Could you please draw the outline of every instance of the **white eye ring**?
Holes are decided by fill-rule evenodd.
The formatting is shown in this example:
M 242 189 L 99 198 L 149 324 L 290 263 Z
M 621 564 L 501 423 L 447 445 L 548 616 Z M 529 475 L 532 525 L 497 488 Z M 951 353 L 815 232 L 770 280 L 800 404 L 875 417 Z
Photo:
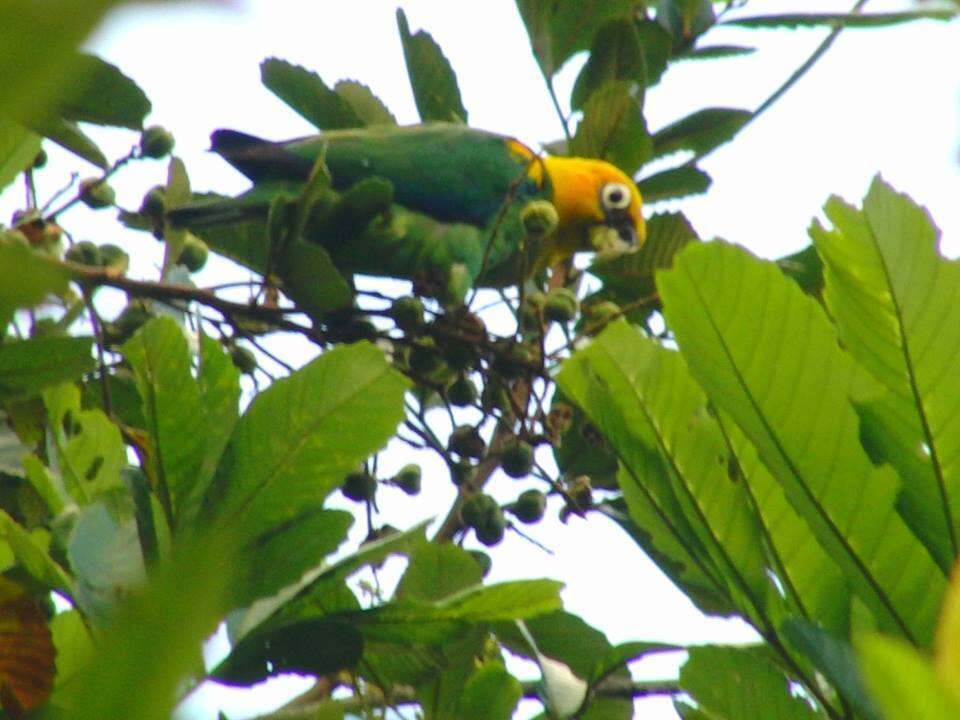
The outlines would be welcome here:
M 632 195 L 629 188 L 625 184 L 619 183 L 609 183 L 604 185 L 601 191 L 601 202 L 606 210 L 624 210 L 630 207 L 632 200 Z

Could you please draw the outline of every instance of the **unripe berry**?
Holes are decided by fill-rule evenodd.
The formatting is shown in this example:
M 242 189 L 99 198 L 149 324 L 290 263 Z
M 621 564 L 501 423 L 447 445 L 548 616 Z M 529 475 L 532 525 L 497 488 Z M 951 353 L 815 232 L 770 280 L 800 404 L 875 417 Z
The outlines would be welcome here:
M 547 499 L 544 493 L 536 489 L 532 489 L 523 492 L 509 509 L 516 518 L 526 524 L 530 524 L 538 522 L 542 519 L 545 513 Z
M 79 196 L 82 202 L 92 209 L 99 209 L 109 207 L 114 204 L 116 199 L 115 192 L 112 187 L 100 178 L 94 177 L 81 180 L 79 184 Z
M 234 365 L 239 369 L 241 373 L 248 375 L 253 375 L 257 367 L 257 361 L 256 357 L 252 351 L 245 347 L 239 346 L 235 346 L 230 353 L 231 359 Z
M 560 323 L 565 323 L 569 322 L 575 318 L 578 308 L 578 301 L 576 295 L 569 288 L 558 287 L 551 290 L 546 299 L 544 307 L 544 316 L 548 321 Z
M 356 502 L 360 502 L 372 500 L 376 492 L 377 480 L 367 472 L 359 471 L 350 474 L 347 476 L 341 489 L 342 494 L 349 499 Z
M 525 231 L 530 237 L 539 238 L 552 233 L 559 223 L 559 216 L 553 204 L 544 200 L 536 200 L 528 203 L 521 211 L 520 219 Z
M 458 407 L 465 407 L 476 403 L 478 396 L 478 392 L 476 386 L 470 378 L 460 376 L 447 390 L 447 396 L 451 404 Z
M 476 427 L 468 425 L 460 425 L 453 430 L 448 440 L 448 450 L 465 458 L 481 459 L 486 449 L 486 444 Z
M 208 248 L 205 242 L 195 236 L 188 234 L 186 238 L 177 261 L 180 264 L 184 266 L 191 272 L 196 272 L 203 268 L 208 258 L 209 252 Z
M 412 296 L 405 296 L 396 299 L 391 306 L 389 314 L 398 328 L 406 332 L 415 332 L 424 326 L 424 307 L 422 302 L 419 298 Z
M 142 156 L 158 159 L 168 155 L 174 147 L 175 141 L 171 133 L 161 126 L 155 125 L 147 128 L 142 132 L 140 140 L 140 148 Z
M 422 477 L 421 468 L 416 464 L 407 464 L 393 478 L 393 483 L 407 494 L 413 496 L 419 494 L 421 487 L 421 481 Z
M 507 475 L 513 478 L 522 478 L 527 476 L 532 469 L 534 460 L 533 448 L 526 442 L 515 440 L 507 445 L 502 452 L 500 459 L 501 467 Z
M 89 266 L 99 266 L 101 263 L 101 257 L 99 249 L 96 244 L 87 240 L 76 242 L 69 247 L 65 254 L 65 260 L 79 264 Z

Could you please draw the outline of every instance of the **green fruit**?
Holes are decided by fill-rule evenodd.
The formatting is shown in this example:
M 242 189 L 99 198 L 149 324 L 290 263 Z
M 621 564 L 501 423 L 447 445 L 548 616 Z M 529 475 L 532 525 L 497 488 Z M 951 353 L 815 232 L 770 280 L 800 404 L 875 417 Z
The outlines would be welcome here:
M 475 472 L 475 467 L 465 460 L 461 460 L 449 465 L 451 480 L 455 486 L 459 487 L 471 481 Z
M 507 445 L 502 452 L 500 459 L 501 467 L 507 475 L 513 478 L 522 478 L 527 476 L 532 469 L 534 460 L 534 454 L 533 449 L 528 443 L 515 440 Z
M 572 321 L 575 317 L 579 306 L 576 295 L 569 288 L 553 288 L 548 295 L 544 307 L 544 318 L 550 322 L 565 323 Z
M 187 235 L 185 241 L 178 258 L 178 263 L 184 266 L 191 272 L 197 272 L 204 266 L 208 259 L 209 251 L 205 242 L 198 238 L 192 235 Z
M 486 444 L 476 427 L 468 425 L 461 425 L 454 428 L 448 440 L 448 449 L 464 458 L 481 459 L 486 449 Z
M 69 247 L 65 254 L 65 260 L 79 264 L 89 266 L 97 266 L 101 265 L 101 257 L 99 249 L 95 243 L 85 240 L 76 243 Z
M 129 267 L 129 256 L 123 249 L 116 245 L 112 244 L 105 244 L 99 247 L 102 266 L 113 270 L 119 274 L 125 274 Z
M 392 479 L 393 483 L 407 494 L 413 496 L 419 494 L 421 490 L 421 481 L 422 477 L 421 468 L 416 464 L 407 464 Z
M 114 205 L 116 198 L 114 189 L 100 178 L 94 177 L 81 180 L 79 184 L 79 197 L 84 204 L 93 209 L 100 209 Z
M 546 295 L 538 290 L 525 296 L 519 308 L 518 314 L 519 322 L 521 329 L 528 331 L 540 331 L 542 313 L 546 300 Z
M 133 301 L 124 308 L 118 317 L 114 320 L 114 324 L 125 338 L 130 336 L 149 320 L 152 316 L 146 307 L 140 301 Z
M 542 519 L 545 513 L 547 499 L 545 494 L 538 490 L 532 489 L 523 492 L 509 509 L 516 518 L 526 524 L 530 524 L 538 522 Z
M 467 526 L 475 528 L 484 522 L 485 518 L 499 510 L 499 506 L 496 501 L 491 496 L 481 493 L 477 493 L 467 498 L 462 505 L 460 509 L 460 517 L 463 523 Z
M 535 238 L 540 238 L 552 233 L 559 223 L 559 217 L 556 209 L 551 202 L 543 200 L 535 200 L 526 204 L 521 211 L 520 220 L 528 236 Z
M 441 359 L 435 347 L 423 344 L 417 344 L 411 348 L 408 361 L 411 369 L 418 374 L 423 376 L 428 375 L 438 369 L 441 365 Z
M 500 377 L 510 380 L 519 378 L 526 373 L 533 362 L 533 354 L 530 348 L 511 339 L 498 342 L 492 364 L 492 368 Z
M 584 308 L 584 333 L 592 335 L 597 333 L 604 328 L 607 324 L 621 316 L 622 310 L 619 305 L 611 301 L 601 301 L 590 304 Z
M 405 296 L 396 299 L 391 306 L 389 314 L 394 321 L 397 327 L 407 333 L 415 332 L 424 326 L 424 307 L 422 302 L 419 298 L 412 296 Z
M 442 345 L 442 351 L 445 362 L 453 369 L 459 371 L 463 371 L 475 366 L 478 358 L 476 347 L 467 343 L 456 340 L 446 340 Z
M 502 541 L 506 527 L 506 521 L 502 509 L 498 506 L 485 513 L 478 525 L 474 527 L 477 539 L 483 544 L 487 546 L 492 546 L 497 544 Z
M 451 404 L 458 407 L 464 407 L 472 405 L 478 400 L 478 392 L 476 386 L 470 378 L 460 376 L 447 390 L 447 396 Z
M 356 502 L 360 502 L 372 500 L 375 494 L 377 486 L 377 480 L 367 472 L 358 471 L 350 474 L 345 479 L 341 489 L 342 494 L 349 499 Z
M 255 355 L 250 349 L 240 346 L 236 346 L 231 349 L 230 354 L 233 364 L 239 369 L 241 373 L 248 375 L 253 375 L 258 366 L 257 360 Z
M 507 412 L 511 411 L 511 406 L 508 387 L 501 379 L 493 376 L 488 376 L 481 395 L 481 406 L 484 411 L 489 413 L 496 409 L 502 412 Z
M 171 133 L 161 126 L 156 125 L 146 128 L 142 133 L 140 139 L 140 151 L 143 156 L 157 159 L 164 157 L 170 153 L 174 147 L 175 141 Z
M 165 209 L 165 187 L 157 185 L 150 189 L 143 197 L 139 211 L 139 213 L 153 219 L 162 219 Z
M 35 157 L 32 164 L 33 169 L 41 169 L 47 164 L 48 158 L 47 154 L 45 150 L 41 148 L 37 155 Z
M 481 570 L 481 576 L 486 577 L 490 570 L 492 565 L 492 561 L 489 555 L 485 552 L 473 549 L 467 551 L 477 563 Z

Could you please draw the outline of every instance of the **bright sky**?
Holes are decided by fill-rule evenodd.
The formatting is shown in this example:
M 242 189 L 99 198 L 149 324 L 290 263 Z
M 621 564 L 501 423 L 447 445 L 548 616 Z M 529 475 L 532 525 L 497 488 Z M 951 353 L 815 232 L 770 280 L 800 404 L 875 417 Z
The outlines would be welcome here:
M 246 188 L 244 179 L 206 151 L 211 130 L 227 126 L 276 139 L 310 133 L 312 128 L 260 86 L 258 63 L 267 56 L 278 56 L 316 70 L 329 85 L 341 78 L 357 78 L 370 86 L 404 124 L 417 120 L 395 27 L 394 8 L 404 7 L 412 28 L 429 29 L 453 63 L 472 125 L 517 136 L 533 145 L 558 138 L 561 133 L 512 0 L 367 0 L 353 3 L 286 0 L 245 0 L 213 6 L 137 7 L 115 15 L 91 43 L 94 49 L 119 66 L 145 89 L 155 109 L 149 121 L 172 129 L 196 189 L 231 193 Z M 928 207 L 945 234 L 948 254 L 960 254 L 960 173 L 958 169 L 958 26 L 926 22 L 887 30 L 846 32 L 820 64 L 775 107 L 702 165 L 715 179 L 709 194 L 652 210 L 682 209 L 704 237 L 724 237 L 769 258 L 782 255 L 807 245 L 806 227 L 832 192 L 858 202 L 875 172 Z M 542 575 L 563 580 L 565 606 L 606 632 L 613 642 L 637 639 L 682 643 L 743 641 L 753 636 L 742 624 L 701 616 L 620 531 L 598 518 L 562 526 L 553 514 L 532 532 L 555 551 L 553 557 L 514 536 L 494 551 L 494 579 Z M 671 69 L 647 100 L 648 123 L 654 129 L 707 105 L 754 108 L 817 46 L 823 32 L 753 32 L 731 29 L 710 33 L 710 43 L 754 44 L 760 51 L 743 59 L 681 64 Z M 445 511 L 454 491 L 438 469 L 425 478 L 425 498 L 412 500 L 393 491 L 383 499 L 396 526 Z M 218 705 L 234 720 L 271 709 L 279 691 L 255 694 L 204 690 L 191 703 L 197 717 L 214 717 Z M 163 180 L 163 164 L 142 163 L 117 183 L 122 206 L 137 207 L 144 189 Z M 117 228 L 110 215 L 78 208 L 65 223 L 99 242 L 117 242 Z M 750 4 L 766 14 L 791 9 L 845 11 L 852 2 L 770 0 Z M 130 235 L 135 272 L 149 277 L 160 245 L 143 235 Z M 671 676 L 681 660 L 674 657 L 633 667 L 637 677 Z M 132 134 L 98 133 L 110 155 L 119 156 L 137 140 Z M 638 705 L 648 720 L 676 717 L 668 700 L 651 700 Z M 75 163 L 53 153 L 48 189 L 58 188 Z M 214 261 L 197 279 L 210 284 L 236 271 Z M 493 494 L 507 502 L 522 488 L 505 478 L 493 483 Z M 560 97 L 566 97 L 582 57 L 561 72 Z M 305 346 L 291 341 L 284 350 L 296 365 L 307 356 Z M 898 9 L 910 4 L 873 0 L 867 10 Z M 0 206 L 4 216 L 12 205 L 9 192 Z

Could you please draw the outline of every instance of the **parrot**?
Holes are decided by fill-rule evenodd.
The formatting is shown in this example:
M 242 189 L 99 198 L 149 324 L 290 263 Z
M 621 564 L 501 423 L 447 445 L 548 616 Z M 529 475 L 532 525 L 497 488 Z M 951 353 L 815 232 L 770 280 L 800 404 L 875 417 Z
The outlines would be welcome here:
M 623 244 L 637 247 L 646 239 L 641 195 L 632 179 L 612 164 L 596 159 L 539 155 L 515 138 L 456 124 L 436 122 L 409 126 L 379 125 L 338 130 L 285 141 L 269 141 L 234 130 L 221 129 L 212 133 L 212 150 L 250 180 L 254 187 L 240 198 L 191 203 L 172 212 L 173 221 L 192 230 L 265 214 L 268 203 L 263 199 L 278 187 L 297 188 L 307 183 L 321 157 L 333 191 L 338 192 L 347 211 L 314 212 L 304 231 L 304 239 L 321 244 L 341 272 L 408 279 L 438 295 L 462 296 L 469 286 L 497 288 L 517 284 L 577 252 L 597 250 L 596 230 L 611 234 Z M 531 215 L 545 226 L 535 231 Z

